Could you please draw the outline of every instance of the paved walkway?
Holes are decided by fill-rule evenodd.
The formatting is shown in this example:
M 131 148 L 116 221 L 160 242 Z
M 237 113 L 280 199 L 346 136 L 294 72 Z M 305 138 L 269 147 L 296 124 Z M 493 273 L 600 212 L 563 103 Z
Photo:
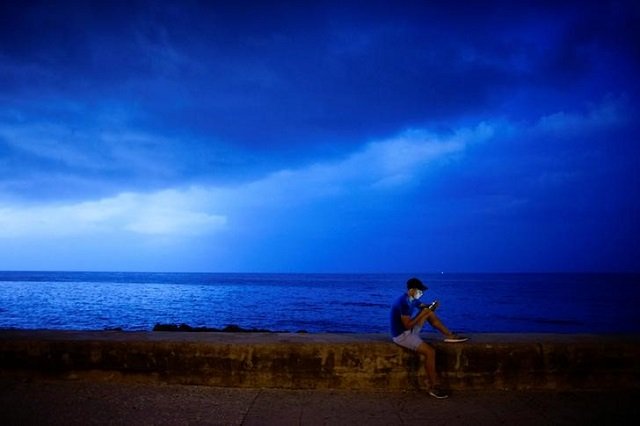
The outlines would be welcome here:
M 58 380 L 27 380 L 0 377 L 0 422 L 4 425 L 32 424 L 73 425 L 108 424 L 155 424 L 284 425 L 477 425 L 512 424 L 519 425 L 640 425 L 640 391 L 513 392 L 497 391 L 457 391 L 447 400 L 436 400 L 420 392 L 367 392 L 319 390 L 290 390 L 217 388 L 213 387 Z

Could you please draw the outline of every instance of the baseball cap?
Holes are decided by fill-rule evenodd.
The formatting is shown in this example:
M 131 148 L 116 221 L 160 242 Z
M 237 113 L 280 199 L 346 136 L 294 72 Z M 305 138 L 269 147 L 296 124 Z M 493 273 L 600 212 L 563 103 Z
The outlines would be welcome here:
M 418 289 L 423 291 L 427 290 L 427 288 L 422 282 L 422 281 L 417 278 L 413 277 L 415 278 L 410 278 L 407 282 L 407 289 Z

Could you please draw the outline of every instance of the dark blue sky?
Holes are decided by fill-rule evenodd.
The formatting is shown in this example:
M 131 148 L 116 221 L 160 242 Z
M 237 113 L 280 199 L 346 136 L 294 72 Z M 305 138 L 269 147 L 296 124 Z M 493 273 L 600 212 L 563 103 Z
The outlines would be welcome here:
M 640 271 L 640 160 L 638 99 L 640 94 L 640 7 L 635 1 L 515 2 L 309 2 L 69 1 L 8 1 L 0 4 L 0 269 L 20 269 L 327 272 L 496 271 Z

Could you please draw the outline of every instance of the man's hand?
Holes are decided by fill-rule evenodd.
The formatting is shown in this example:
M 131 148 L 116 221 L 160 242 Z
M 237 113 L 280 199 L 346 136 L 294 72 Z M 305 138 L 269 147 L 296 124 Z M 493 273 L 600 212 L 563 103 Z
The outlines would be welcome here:
M 440 303 L 439 301 L 435 300 L 429 305 L 427 305 L 423 303 L 420 304 L 419 307 L 424 310 L 425 309 L 432 310 L 430 311 L 435 311 L 439 305 Z

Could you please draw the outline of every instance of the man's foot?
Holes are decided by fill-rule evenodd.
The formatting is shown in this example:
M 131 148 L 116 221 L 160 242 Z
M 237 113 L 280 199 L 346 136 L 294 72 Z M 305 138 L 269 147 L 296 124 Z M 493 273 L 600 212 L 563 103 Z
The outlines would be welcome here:
M 469 340 L 469 338 L 467 337 L 459 336 L 454 334 L 448 335 L 450 336 L 445 337 L 444 342 L 449 343 L 459 343 L 464 342 Z
M 434 387 L 429 390 L 429 395 L 437 399 L 444 399 L 448 398 L 448 394 L 443 390 L 437 387 Z

